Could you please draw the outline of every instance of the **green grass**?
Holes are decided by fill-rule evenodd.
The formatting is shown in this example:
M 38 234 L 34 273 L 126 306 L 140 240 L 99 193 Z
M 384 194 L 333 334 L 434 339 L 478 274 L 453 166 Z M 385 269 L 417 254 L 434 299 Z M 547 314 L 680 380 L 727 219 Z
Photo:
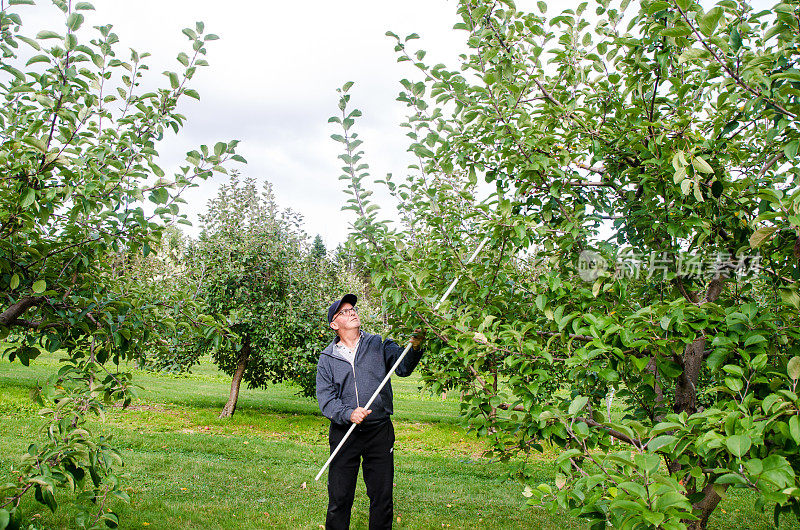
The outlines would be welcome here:
M 128 410 L 110 409 L 104 423 L 94 422 L 90 427 L 92 431 L 112 434 L 125 459 L 124 488 L 131 496 L 131 504 L 116 503 L 111 506 L 120 516 L 122 528 L 317 528 L 323 524 L 327 497 L 324 477 L 318 484 L 313 478 L 327 457 L 327 420 L 319 414 L 315 400 L 298 397 L 292 387 L 277 384 L 265 390 L 242 389 L 236 416 L 223 420 L 216 417 L 226 401 L 231 379 L 206 362 L 184 377 L 137 372 L 134 380 L 143 387 L 138 400 Z M 396 442 L 395 446 L 395 528 L 585 528 L 583 521 L 526 507 L 520 484 L 504 480 L 507 468 L 482 456 L 486 445 L 463 429 L 458 414 L 459 403 L 452 397 L 444 399 L 420 391 L 418 378 L 394 379 Z M 53 373 L 59 362 L 56 355 L 43 355 L 26 368 L 17 363 L 0 362 L 0 482 L 10 477 L 10 469 L 33 438 L 39 437 L 37 407 L 28 397 L 29 387 Z M 770 514 L 752 511 L 753 498 L 747 493 L 727 496 L 711 525 L 715 528 L 769 528 Z M 29 497 L 21 506 L 39 528 L 69 528 L 75 525 L 68 495 L 56 496 L 61 505 L 55 515 Z M 353 528 L 367 528 L 368 500 L 361 480 L 353 510 Z M 532 456 L 536 476 L 544 481 L 552 480 L 554 452 Z

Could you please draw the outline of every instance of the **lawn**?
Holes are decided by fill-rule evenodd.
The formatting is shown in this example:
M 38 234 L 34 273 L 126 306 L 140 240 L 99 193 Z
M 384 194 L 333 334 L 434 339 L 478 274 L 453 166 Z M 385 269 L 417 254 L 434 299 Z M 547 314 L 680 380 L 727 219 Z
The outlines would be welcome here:
M 137 372 L 134 380 L 143 387 L 139 398 L 128 410 L 110 409 L 104 423 L 94 422 L 90 429 L 112 435 L 125 458 L 124 479 L 132 503 L 112 505 L 121 518 L 121 528 L 319 528 L 323 522 L 327 499 L 324 477 L 318 484 L 313 478 L 327 456 L 327 420 L 319 414 L 315 401 L 296 396 L 293 388 L 279 384 L 264 390 L 242 390 L 236 416 L 223 420 L 216 417 L 226 400 L 231 380 L 209 363 L 202 363 L 187 377 Z M 508 468 L 483 456 L 485 444 L 466 431 L 459 420 L 457 399 L 432 396 L 419 390 L 418 378 L 394 378 L 396 443 L 395 528 L 586 528 L 584 521 L 527 507 L 520 484 L 505 479 Z M 9 470 L 38 432 L 37 406 L 27 397 L 30 386 L 52 374 L 58 363 L 57 355 L 43 355 L 28 367 L 0 360 L 0 482 L 10 478 Z M 770 513 L 754 513 L 749 494 L 729 494 L 713 519 L 712 528 L 770 528 Z M 64 503 L 55 514 L 28 498 L 22 509 L 31 516 L 37 528 L 69 528 L 75 526 L 67 495 L 56 497 Z M 352 518 L 354 528 L 367 528 L 368 498 L 360 481 Z M 538 480 L 552 480 L 552 453 L 531 456 Z

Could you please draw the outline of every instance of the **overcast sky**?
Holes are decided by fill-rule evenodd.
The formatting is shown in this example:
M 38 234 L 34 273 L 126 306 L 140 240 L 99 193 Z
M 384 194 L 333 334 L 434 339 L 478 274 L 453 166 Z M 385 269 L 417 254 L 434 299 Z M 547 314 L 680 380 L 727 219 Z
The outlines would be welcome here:
M 222 39 L 208 44 L 209 67 L 200 69 L 192 83 L 202 96 L 199 102 L 185 97 L 180 110 L 189 120 L 179 136 L 169 135 L 159 148 L 162 167 L 178 167 L 185 153 L 203 143 L 211 145 L 218 141 L 241 140 L 239 151 L 250 163 L 241 167 L 242 174 L 273 182 L 279 204 L 303 214 L 307 233 L 321 235 L 329 249 L 344 240 L 353 216 L 340 210 L 347 197 L 341 192 L 339 146 L 329 136 L 340 131 L 326 120 L 338 112 L 336 89 L 349 80 L 355 81 L 351 103 L 365 114 L 356 125 L 374 178 L 381 178 L 387 171 L 401 177 L 411 160 L 405 151 L 409 140 L 398 124 L 403 121 L 407 107 L 395 101 L 402 78 L 420 79 L 411 63 L 397 63 L 392 40 L 384 34 L 389 29 L 402 36 L 416 31 L 422 38 L 414 43 L 429 53 L 425 59 L 429 64 L 444 63 L 455 68 L 459 53 L 465 52 L 465 32 L 451 29 L 458 20 L 456 0 L 346 1 L 310 0 L 300 3 L 282 1 L 136 0 L 91 0 L 97 11 L 84 12 L 87 18 L 81 31 L 88 39 L 93 25 L 112 24 L 120 39 L 119 52 L 129 47 L 152 53 L 149 75 L 161 82 L 164 69 L 178 70 L 177 53 L 186 50 L 187 40 L 180 30 L 202 19 L 208 32 L 218 34 Z M 34 34 L 43 28 L 63 31 L 64 18 L 47 0 L 38 0 L 38 6 L 21 6 L 25 32 Z M 188 192 L 186 210 L 197 227 L 197 217 L 224 178 L 217 177 Z M 563 0 L 547 0 L 550 15 L 577 4 Z M 516 0 L 519 10 L 533 10 L 535 0 Z
M 207 31 L 222 37 L 208 45 L 209 68 L 201 68 L 192 83 L 202 100 L 185 99 L 180 110 L 189 120 L 179 136 L 171 135 L 159 147 L 163 167 L 177 167 L 186 152 L 203 143 L 211 145 L 218 141 L 241 140 L 238 151 L 250 162 L 241 168 L 243 174 L 272 181 L 280 205 L 302 213 L 309 236 L 320 234 L 330 249 L 345 239 L 352 216 L 340 210 L 347 197 L 341 192 L 339 146 L 329 136 L 340 131 L 326 120 L 338 112 L 336 89 L 349 80 L 355 81 L 351 103 L 365 113 L 357 126 L 374 179 L 388 172 L 401 176 L 411 161 L 405 153 L 408 144 L 405 131 L 398 126 L 405 116 L 406 106 L 395 101 L 402 77 L 418 78 L 409 63 L 397 63 L 392 40 L 384 35 L 388 29 L 402 36 L 415 32 L 420 34 L 419 46 L 429 51 L 425 61 L 456 65 L 458 53 L 463 53 L 465 32 L 451 29 L 458 20 L 455 0 L 355 1 L 322 1 L 290 2 L 230 0 L 226 2 L 199 0 L 91 0 L 97 11 L 85 13 L 84 38 L 94 37 L 91 25 L 112 24 L 120 39 L 118 54 L 130 47 L 151 53 L 149 74 L 161 82 L 164 69 L 179 70 L 176 54 L 187 49 L 187 40 L 180 30 L 202 19 Z M 38 0 L 38 6 L 20 7 L 25 33 L 34 34 L 42 29 L 63 30 L 63 17 L 47 0 Z M 224 178 L 216 177 L 185 195 L 190 204 L 185 209 L 194 223 Z

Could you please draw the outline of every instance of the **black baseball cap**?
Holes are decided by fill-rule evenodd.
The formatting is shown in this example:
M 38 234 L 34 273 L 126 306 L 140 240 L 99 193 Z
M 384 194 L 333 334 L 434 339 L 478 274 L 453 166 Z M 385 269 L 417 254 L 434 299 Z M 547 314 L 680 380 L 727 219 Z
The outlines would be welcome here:
M 349 303 L 353 306 L 355 306 L 357 301 L 356 295 L 352 294 L 345 294 L 340 300 L 333 302 L 330 306 L 328 310 L 328 323 L 330 324 L 338 311 L 341 305 L 345 303 Z

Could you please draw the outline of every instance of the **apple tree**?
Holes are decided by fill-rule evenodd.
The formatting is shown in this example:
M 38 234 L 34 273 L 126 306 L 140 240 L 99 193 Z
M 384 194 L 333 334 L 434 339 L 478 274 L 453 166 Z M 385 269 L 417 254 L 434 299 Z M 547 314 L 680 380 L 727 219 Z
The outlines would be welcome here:
M 754 491 L 757 509 L 772 508 L 775 518 L 800 516 L 800 333 L 796 325 L 800 303 L 800 183 L 797 156 L 800 143 L 799 4 L 790 0 L 760 13 L 744 0 L 723 0 L 713 5 L 690 0 L 586 1 L 553 16 L 542 1 L 534 12 L 520 12 L 511 1 L 461 0 L 455 28 L 464 32 L 466 50 L 456 68 L 425 63 L 425 51 L 412 49 L 416 35 L 395 39 L 399 60 L 416 65 L 420 80 L 403 80 L 400 99 L 408 104 L 409 151 L 418 159 L 405 179 L 389 177 L 378 181 L 399 200 L 401 225 L 382 220 L 379 206 L 370 201 L 364 155 L 353 127 L 359 111 L 348 111 L 349 84 L 342 90 L 340 122 L 345 181 L 352 196 L 347 206 L 362 215 L 356 226 L 361 251 L 398 330 L 423 320 L 436 338 L 426 367 L 429 384 L 463 391 L 462 413 L 503 458 L 559 446 L 552 483 L 540 484 L 521 468 L 530 502 L 587 518 L 592 528 L 703 528 L 730 488 Z M 434 312 L 435 299 L 457 275 L 464 277 L 447 303 Z M 486 235 L 491 240 L 478 259 L 465 267 L 466 257 Z M 609 393 L 615 392 L 614 408 L 605 407 Z
M 311 245 L 302 227 L 302 219 L 294 211 L 279 209 L 269 182 L 260 191 L 254 179 L 234 176 L 208 204 L 207 213 L 202 217 L 203 229 L 198 240 L 188 250 L 189 268 L 198 289 L 199 297 L 208 312 L 217 316 L 229 330 L 229 335 L 210 331 L 197 338 L 193 347 L 182 353 L 193 362 L 208 352 L 219 368 L 233 377 L 229 397 L 219 416 L 226 417 L 235 414 L 242 380 L 252 388 L 262 388 L 272 383 L 287 381 L 297 384 L 302 395 L 310 396 L 314 394 L 316 362 L 320 353 L 334 337 L 326 322 L 326 310 L 332 299 L 346 291 L 358 294 L 363 290 L 357 276 L 338 268 L 319 252 L 319 245 Z
M 27 365 L 43 351 L 61 352 L 65 359 L 57 373 L 33 394 L 43 403 L 44 437 L 34 439 L 15 471 L 17 480 L 0 488 L 0 528 L 20 526 L 23 516 L 17 508 L 22 497 L 30 492 L 40 502 L 56 510 L 55 487 L 74 491 L 80 507 L 76 523 L 83 527 L 116 526 L 119 521 L 107 505 L 114 497 L 125 499 L 117 473 L 123 462 L 110 439 L 90 432 L 85 421 L 92 414 L 101 415 L 109 402 L 129 403 L 134 395 L 130 374 L 119 371 L 119 362 L 136 358 L 150 338 L 171 331 L 159 305 L 142 304 L 117 267 L 122 255 L 137 253 L 146 256 L 158 247 L 165 225 L 186 220 L 179 210 L 182 192 L 217 171 L 225 171 L 222 164 L 236 158 L 234 141 L 188 153 L 185 165 L 171 178 L 158 165 L 157 145 L 171 130 L 177 133 L 186 122 L 177 105 L 187 97 L 199 98 L 189 84 L 197 69 L 205 65 L 206 44 L 217 36 L 204 33 L 203 23 L 184 30 L 189 50 L 178 55 L 179 70 L 166 72 L 163 86 L 146 91 L 147 54 L 118 50 L 119 39 L 110 25 L 83 28 L 91 3 L 55 0 L 51 3 L 63 13 L 64 27 L 30 32 L 21 19 L 30 0 L 0 0 L 0 270 L 0 336 L 3 358 Z

